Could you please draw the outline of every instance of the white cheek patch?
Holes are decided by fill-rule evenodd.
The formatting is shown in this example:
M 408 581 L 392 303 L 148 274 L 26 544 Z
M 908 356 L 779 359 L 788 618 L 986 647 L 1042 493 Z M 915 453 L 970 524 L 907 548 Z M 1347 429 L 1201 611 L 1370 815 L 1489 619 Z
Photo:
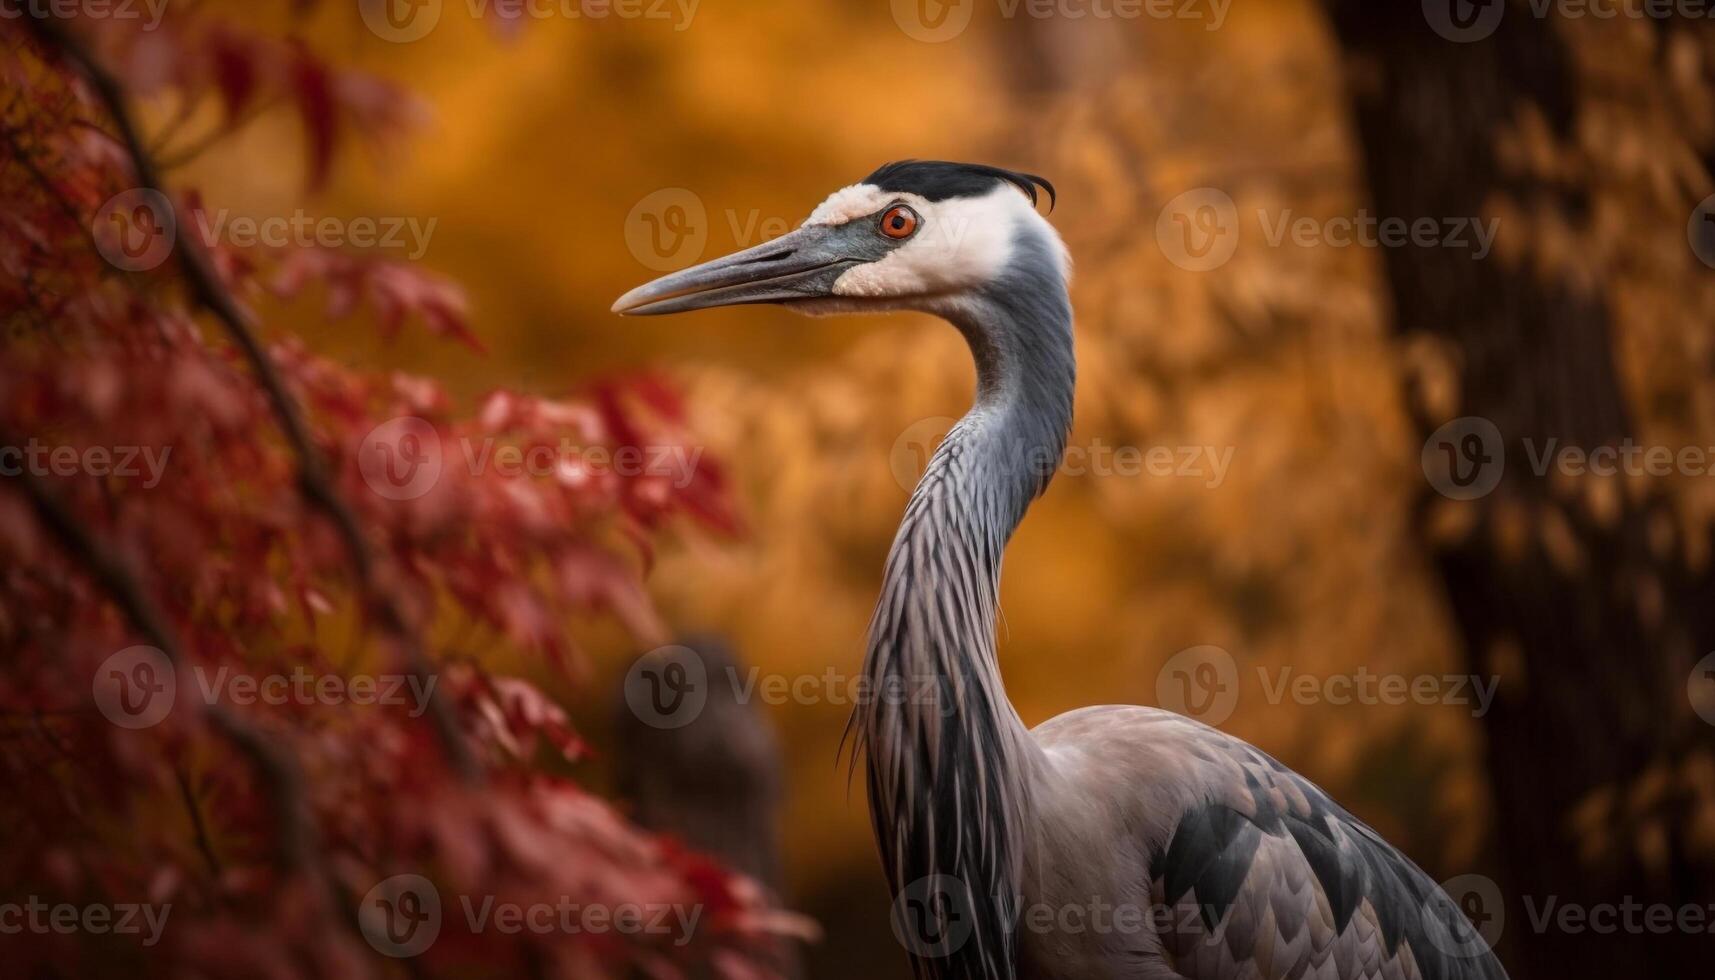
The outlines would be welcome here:
M 895 199 L 911 204 L 923 221 L 915 237 L 877 261 L 853 267 L 840 276 L 831 290 L 835 296 L 883 297 L 933 295 L 965 289 L 994 279 L 1008 265 L 1019 220 L 1039 220 L 1025 195 L 1004 184 L 985 196 L 974 198 L 953 198 L 934 203 L 909 194 L 882 195 L 879 203 L 864 213 L 871 213 Z

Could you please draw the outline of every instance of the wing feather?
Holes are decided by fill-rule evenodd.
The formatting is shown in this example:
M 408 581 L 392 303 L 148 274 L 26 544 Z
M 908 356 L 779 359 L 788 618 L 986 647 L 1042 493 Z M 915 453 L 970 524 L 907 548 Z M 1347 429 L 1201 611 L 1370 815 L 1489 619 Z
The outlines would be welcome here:
M 1210 730 L 1211 741 L 1230 753 L 1245 778 L 1229 782 L 1231 796 L 1203 800 L 1183 814 L 1150 873 L 1156 901 L 1173 910 L 1162 945 L 1175 970 L 1190 980 L 1302 980 L 1505 980 L 1505 972 L 1480 936 L 1436 883 L 1407 858 L 1315 786 L 1252 747 Z

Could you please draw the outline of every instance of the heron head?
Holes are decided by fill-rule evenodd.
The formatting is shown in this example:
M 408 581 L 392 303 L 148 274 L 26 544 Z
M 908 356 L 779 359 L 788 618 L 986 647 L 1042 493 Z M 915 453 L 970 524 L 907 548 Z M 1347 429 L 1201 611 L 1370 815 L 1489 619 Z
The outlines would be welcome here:
M 904 161 L 883 166 L 861 182 L 839 190 L 818 206 L 799 228 L 769 242 L 659 278 L 625 294 L 612 307 L 617 314 L 652 315 L 723 306 L 769 303 L 812 314 L 906 309 L 934 310 L 1003 276 L 1026 245 L 1046 245 L 1065 276 L 1065 251 L 1052 227 L 1035 211 L 1038 186 L 1054 199 L 1054 188 L 1042 177 L 987 166 L 936 161 Z

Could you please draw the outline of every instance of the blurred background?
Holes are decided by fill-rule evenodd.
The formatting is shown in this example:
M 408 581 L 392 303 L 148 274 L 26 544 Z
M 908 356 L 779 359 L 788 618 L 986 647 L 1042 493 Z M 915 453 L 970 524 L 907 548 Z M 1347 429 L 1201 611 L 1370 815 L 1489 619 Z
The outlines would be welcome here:
M 412 260 L 463 283 L 484 353 L 322 321 L 313 302 L 269 311 L 323 354 L 361 366 L 434 375 L 465 405 L 499 385 L 552 397 L 610 372 L 660 368 L 686 388 L 697 445 L 728 467 L 744 526 L 737 535 L 685 531 L 664 544 L 646 581 L 668 632 L 718 635 L 757 677 L 832 678 L 753 705 L 777 736 L 783 890 L 825 933 L 804 955 L 814 977 L 904 976 L 862 794 L 838 751 L 886 549 L 926 452 L 969 403 L 974 372 L 957 332 L 922 316 L 806 320 L 768 307 L 621 321 L 607 307 L 636 283 L 795 228 L 821 198 L 895 158 L 983 161 L 1046 175 L 1059 191 L 1052 219 L 1072 251 L 1080 379 L 1070 465 L 1029 515 L 1007 554 L 1000 649 L 1008 690 L 1028 725 L 1091 703 L 1161 704 L 1216 723 L 1315 780 L 1438 878 L 1491 881 L 1508 918 L 1499 947 L 1515 977 L 1606 976 L 1672 937 L 1591 937 L 1530 928 L 1526 901 L 1715 903 L 1715 687 L 1710 552 L 1715 480 L 1677 453 L 1715 445 L 1715 230 L 1699 219 L 1715 186 L 1715 27 L 1692 18 L 1534 16 L 1524 3 L 1446 9 L 1348 0 L 1182 0 L 1160 5 L 685 0 L 597 18 L 577 4 L 507 21 L 450 1 L 421 38 L 386 37 L 336 3 L 317 11 L 309 34 L 329 57 L 401 82 L 423 99 L 423 129 L 395 153 L 341 169 L 305 206 L 296 119 L 265 114 L 171 174 L 234 214 L 405 217 L 432 231 Z M 627 745 L 610 726 L 637 643 L 620 629 L 580 624 L 592 674 L 573 689 L 553 670 L 537 677 L 594 745 L 593 778 L 615 787 Z M 1544 452 L 1629 445 L 1672 449 L 1674 465 L 1605 475 L 1531 463 Z M 1341 704 L 1325 681 L 1367 674 L 1432 679 L 1435 697 Z M 1223 703 L 1177 690 L 1164 666 L 1194 648 L 1237 692 Z M 1435 243 L 1354 241 L 1333 231 L 1363 217 L 1434 221 Z M 1170 451 L 1171 467 L 1126 467 L 1120 449 Z M 1316 678 L 1310 697 L 1270 695 L 1285 675 Z M 230 17 L 267 20 L 261 5 L 233 4 Z

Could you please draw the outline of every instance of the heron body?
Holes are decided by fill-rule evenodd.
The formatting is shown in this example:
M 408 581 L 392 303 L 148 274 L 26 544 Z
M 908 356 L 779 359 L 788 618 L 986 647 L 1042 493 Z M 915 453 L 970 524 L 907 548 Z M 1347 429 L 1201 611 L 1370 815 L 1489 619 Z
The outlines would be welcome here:
M 915 309 L 937 314 L 962 331 L 978 368 L 975 403 L 938 448 L 910 499 L 887 562 L 863 671 L 875 696 L 856 708 L 850 728 L 864 752 L 872 820 L 885 871 L 897 897 L 896 920 L 918 977 L 940 980 L 1131 978 L 1154 980 L 1493 980 L 1506 975 L 1481 938 L 1434 880 L 1307 780 L 1236 738 L 1166 711 L 1132 706 L 1085 707 L 1028 731 L 1005 694 L 994 643 L 1001 558 L 1008 540 L 1060 462 L 1071 423 L 1075 369 L 1067 251 L 1035 206 L 1040 178 L 978 165 L 909 161 L 886 166 L 826 200 L 799 229 L 773 242 L 653 282 L 620 298 L 615 311 L 649 314 L 739 303 L 776 303 L 811 313 Z

